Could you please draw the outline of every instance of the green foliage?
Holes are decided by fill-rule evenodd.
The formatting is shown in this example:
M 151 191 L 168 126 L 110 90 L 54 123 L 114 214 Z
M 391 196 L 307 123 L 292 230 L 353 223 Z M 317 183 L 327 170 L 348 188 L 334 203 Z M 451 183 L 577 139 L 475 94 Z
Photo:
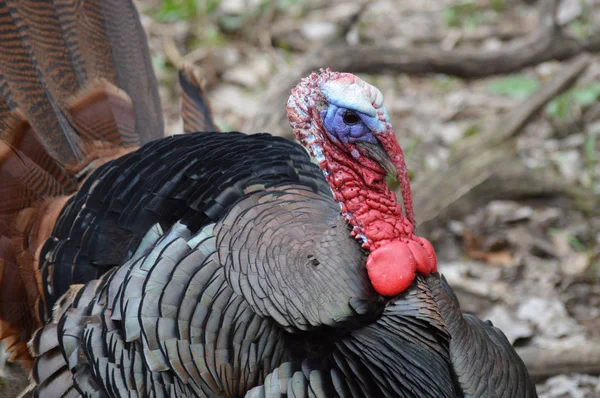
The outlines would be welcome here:
M 573 100 L 579 105 L 583 107 L 590 106 L 597 102 L 600 96 L 600 83 L 596 83 L 589 86 L 572 90 Z
M 568 24 L 568 28 L 576 38 L 581 39 L 588 37 L 592 30 L 593 26 L 589 21 L 577 19 Z
M 164 54 L 158 53 L 157 54 L 153 54 L 151 60 L 153 68 L 154 71 L 159 75 L 165 74 L 167 72 L 168 68 Z
M 220 4 L 221 0 L 162 0 L 161 5 L 155 16 L 160 22 L 173 22 L 179 20 L 188 20 L 193 19 L 213 13 Z
M 596 150 L 596 143 L 598 138 L 599 132 L 595 132 L 587 135 L 586 140 L 584 146 L 584 150 L 586 161 L 587 162 L 592 164 L 600 160 L 598 157 L 598 154 Z
M 225 39 L 221 33 L 221 32 L 216 26 L 212 26 L 208 25 L 204 30 L 203 33 L 205 42 L 214 45 L 219 45 L 224 43 Z
M 600 135 L 600 132 L 597 131 L 588 133 L 584 145 L 584 152 L 586 167 L 588 171 L 591 181 L 591 189 L 595 194 L 600 195 L 600 181 L 598 181 L 595 172 L 596 167 L 599 161 L 600 163 L 600 158 L 596 149 L 598 140 Z
M 590 7 L 589 3 L 583 0 L 580 0 L 581 12 L 579 17 L 568 23 L 567 28 L 568 33 L 579 39 L 584 39 L 590 36 L 594 30 L 595 26 L 593 15 L 593 11 Z
M 569 119 L 572 112 L 572 103 L 571 99 L 568 95 L 568 93 L 563 93 L 565 94 L 559 96 L 546 105 L 546 112 L 553 120 L 558 121 L 564 121 Z
M 218 21 L 219 24 L 222 29 L 227 32 L 233 32 L 238 30 L 242 28 L 245 24 L 247 15 L 238 14 L 236 15 L 225 15 L 219 16 Z
M 151 60 L 153 67 L 153 69 L 158 76 L 160 76 L 161 83 L 167 86 L 171 86 L 176 84 L 177 80 L 177 70 L 167 59 L 162 53 L 157 53 L 152 55 Z
M 301 5 L 306 1 L 304 0 L 277 0 L 276 4 L 277 8 L 282 9 L 289 7 Z M 270 4 L 272 0 L 264 0 L 263 3 L 265 3 Z
M 472 29 L 480 25 L 494 17 L 494 13 L 490 14 L 479 8 L 476 1 L 472 0 L 465 0 L 458 4 L 447 7 L 442 10 L 442 18 L 447 27 Z M 493 11 L 499 12 L 504 9 L 504 0 L 493 0 L 491 4 Z
M 231 124 L 225 120 L 217 119 L 216 118 L 215 123 L 220 130 L 220 131 L 224 132 L 228 132 L 233 131 L 235 130 Z
M 476 135 L 480 132 L 480 127 L 477 125 L 472 125 L 468 127 L 464 130 L 463 137 L 467 138 L 472 137 Z
M 562 94 L 550 102 L 546 107 L 546 112 L 554 121 L 562 121 L 569 120 L 577 110 L 580 110 L 596 103 L 600 97 L 600 83 L 595 83 L 586 87 L 574 88 Z
M 460 80 L 452 76 L 440 74 L 435 76 L 435 77 L 432 81 L 433 88 L 439 91 L 440 93 L 445 94 L 449 93 L 458 89 L 460 85 Z
M 285 10 L 291 7 L 303 6 L 306 0 L 262 0 L 259 6 L 261 14 L 267 12 L 274 8 L 278 10 Z
M 522 75 L 513 75 L 494 81 L 489 87 L 489 92 L 496 94 L 505 95 L 517 99 L 522 100 L 528 97 L 541 86 L 538 79 Z
M 160 21 L 166 22 L 170 22 L 183 19 L 189 19 L 196 15 L 196 5 L 195 0 L 165 0 L 161 2 L 161 6 L 157 12 L 156 11 L 155 17 Z
M 398 179 L 393 175 L 389 173 L 386 176 L 385 180 L 387 185 L 390 189 L 390 190 L 394 191 L 400 188 L 400 185 Z
M 565 237 L 571 248 L 578 252 L 583 252 L 587 251 L 587 247 L 576 235 L 569 231 L 557 228 L 549 228 L 548 233 L 552 236 L 560 236 Z
M 567 239 L 571 247 L 575 250 L 579 252 L 585 252 L 587 249 L 585 245 L 583 243 L 576 235 L 572 234 L 568 234 Z
M 504 0 L 491 0 L 491 6 L 494 11 L 498 13 L 500 13 L 504 11 L 506 5 Z

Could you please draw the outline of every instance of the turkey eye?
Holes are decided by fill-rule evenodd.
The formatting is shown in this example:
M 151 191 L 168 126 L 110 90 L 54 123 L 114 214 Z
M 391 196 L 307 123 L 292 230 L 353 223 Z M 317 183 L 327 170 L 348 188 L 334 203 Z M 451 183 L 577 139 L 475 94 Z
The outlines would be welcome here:
M 346 125 L 352 125 L 357 124 L 360 120 L 360 119 L 356 113 L 350 111 L 346 111 L 343 116 L 343 120 Z

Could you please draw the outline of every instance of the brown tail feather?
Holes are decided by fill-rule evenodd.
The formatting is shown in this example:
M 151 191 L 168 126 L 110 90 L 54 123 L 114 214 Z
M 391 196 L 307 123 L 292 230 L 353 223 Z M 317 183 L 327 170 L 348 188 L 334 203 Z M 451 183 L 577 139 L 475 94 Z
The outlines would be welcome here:
M 205 94 L 201 83 L 196 75 L 192 66 L 184 65 L 179 73 L 179 80 L 182 91 L 182 95 L 181 114 L 183 122 L 184 132 L 187 133 L 202 131 L 219 131 L 213 121 L 209 102 Z
M 155 75 L 152 71 L 146 39 L 136 10 L 130 0 L 0 0 L 0 339 L 8 338 L 16 359 L 29 360 L 24 345 L 40 322 L 41 280 L 37 269 L 39 249 L 51 235 L 56 219 L 69 197 L 92 169 L 145 143 L 163 136 L 163 122 Z
M 24 283 L 12 249 L 12 243 L 7 237 L 0 237 L 0 253 L 2 253 L 2 258 L 0 258 L 0 281 L 2 281 L 0 292 L 0 339 L 3 339 L 3 344 L 11 354 L 11 360 L 25 360 L 29 362 L 31 359 L 24 349 L 27 349 L 27 331 L 34 327 L 34 323 L 28 303 L 27 290 Z M 4 281 L 10 281 L 10 283 L 4 283 Z
M 73 130 L 55 105 L 54 96 L 49 90 L 52 86 L 47 86 L 42 80 L 38 71 L 42 72 L 41 67 L 38 63 L 33 49 L 29 44 L 35 37 L 21 36 L 21 32 L 26 33 L 18 10 L 4 0 L 0 0 L 0 24 L 2 28 L 0 39 L 0 86 L 4 87 L 2 94 L 5 102 L 13 109 L 20 108 L 31 125 L 39 134 L 40 141 L 44 144 L 51 156 L 64 164 L 82 159 L 81 144 Z
M 106 32 L 117 69 L 118 85 L 131 97 L 135 113 L 136 129 L 143 143 L 164 135 L 162 108 L 159 100 L 156 77 L 153 71 L 146 36 L 140 21 L 139 15 L 131 0 L 94 0 L 99 3 L 105 19 Z
M 162 116 L 156 81 L 151 65 L 145 34 L 140 24 L 139 17 L 131 1 L 115 0 L 88 0 L 84 2 L 75 0 L 0 0 L 0 54 L 0 97 L 0 120 L 11 110 L 19 108 L 53 158 L 63 165 L 75 163 L 85 158 L 86 144 L 75 130 L 66 110 L 68 100 L 101 79 L 123 90 L 130 99 L 134 114 L 136 131 L 140 144 L 163 136 Z
M 3 85 L 2 83 L 2 79 L 0 77 L 0 131 L 2 131 L 7 127 L 6 124 L 7 120 L 5 120 L 6 116 L 11 112 L 11 110 L 8 104 L 4 99 L 4 94 L 3 94 L 6 90 L 7 86 L 6 88 L 5 81 Z
M 117 146 L 131 147 L 141 145 L 140 139 L 135 130 L 135 116 L 130 98 L 125 92 L 104 79 L 100 79 L 72 100 L 69 105 L 68 110 L 81 135 L 85 137 L 87 141 L 97 141 Z
M 66 191 L 71 192 L 75 191 L 77 187 L 77 183 L 73 177 L 48 153 L 48 151 L 40 141 L 25 116 L 20 110 L 17 109 L 5 115 L 3 119 L 5 125 L 4 129 L 0 132 L 0 139 L 4 141 L 13 148 L 19 148 L 20 153 L 21 152 L 49 174 L 64 187 Z
M 12 340 L 9 348 L 13 350 L 12 358 L 29 362 L 28 353 L 24 348 L 31 332 L 41 325 L 39 309 L 44 307 L 38 300 L 43 299 L 40 276 L 37 270 L 37 253 L 42 244 L 48 239 L 59 213 L 67 199 L 71 188 L 71 179 L 67 180 L 68 184 L 62 184 L 48 172 L 24 154 L 4 141 L 0 141 L 0 220 L 2 224 L 0 228 L 0 329 L 0 339 L 8 337 Z M 57 170 L 58 166 L 47 168 Z
M 99 78 L 104 78 L 113 84 L 117 85 L 117 71 L 113 60 L 111 46 L 105 31 L 105 20 L 100 2 L 96 0 L 89 1 L 71 0 L 54 0 L 55 9 L 64 34 L 64 39 L 72 59 L 75 72 L 81 85 Z

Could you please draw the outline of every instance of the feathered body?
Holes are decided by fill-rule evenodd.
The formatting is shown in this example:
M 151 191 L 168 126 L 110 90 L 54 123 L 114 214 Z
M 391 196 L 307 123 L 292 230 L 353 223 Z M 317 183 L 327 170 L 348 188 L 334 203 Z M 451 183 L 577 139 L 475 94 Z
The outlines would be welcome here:
M 516 368 L 512 396 L 532 396 L 526 370 L 502 334 L 490 325 L 464 318 L 450 289 L 437 274 L 418 279 L 408 291 L 388 302 L 373 291 L 365 271 L 366 253 L 355 241 L 320 171 L 299 146 L 269 135 L 204 133 L 170 137 L 154 142 L 99 168 L 73 198 L 63 214 L 73 234 L 67 240 L 53 242 L 56 247 L 69 243 L 83 247 L 82 265 L 91 257 L 99 264 L 129 259 L 123 266 L 82 287 L 77 285 L 63 300 L 53 321 L 33 338 L 34 353 L 38 358 L 33 372 L 41 397 L 58 377 L 75 381 L 61 384 L 60 394 L 75 391 L 111 392 L 108 396 L 147 395 L 196 396 L 241 396 L 255 386 L 249 396 L 270 396 L 286 392 L 292 396 L 320 390 L 324 396 L 394 396 L 435 397 L 462 395 L 461 375 L 473 393 L 482 388 L 484 396 L 490 396 L 486 386 L 496 386 L 494 378 Z M 495 355 L 465 370 L 459 367 L 467 356 L 488 357 L 487 351 L 472 351 L 473 338 L 484 340 L 480 347 Z M 77 236 L 89 236 L 97 251 L 91 250 Z M 61 259 L 50 251 L 54 269 L 60 270 Z M 134 226 L 147 222 L 144 233 L 136 234 Z M 117 192 L 131 192 L 131 199 L 118 198 Z M 109 238 L 120 231 L 118 244 Z M 117 181 L 135 183 L 129 187 L 120 186 Z
M 455 295 L 436 271 L 435 253 L 428 241 L 416 236 L 406 169 L 378 90 L 351 75 L 324 71 L 310 76 L 294 91 L 287 108 L 294 131 L 319 164 L 315 164 L 301 146 L 267 134 L 194 132 L 215 130 L 205 96 L 190 68 L 180 73 L 184 135 L 162 138 L 162 115 L 144 36 L 134 6 L 128 1 L 0 1 L 0 46 L 5 51 L 0 59 L 0 336 L 19 361 L 32 367 L 33 392 L 40 397 L 129 396 L 272 397 L 276 396 L 375 397 L 535 396 L 535 389 L 522 362 L 498 328 L 461 313 Z M 396 172 L 402 182 L 404 211 L 384 182 L 386 172 Z M 33 334 L 30 345 L 33 364 L 25 344 Z

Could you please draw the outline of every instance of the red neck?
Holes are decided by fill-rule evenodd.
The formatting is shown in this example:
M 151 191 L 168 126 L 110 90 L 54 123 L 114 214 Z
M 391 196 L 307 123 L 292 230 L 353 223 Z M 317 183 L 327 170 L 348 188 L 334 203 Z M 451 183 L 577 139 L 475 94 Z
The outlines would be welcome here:
M 324 168 L 326 176 L 334 194 L 334 198 L 341 204 L 342 212 L 349 224 L 354 227 L 352 235 L 363 239 L 363 248 L 373 251 L 379 247 L 393 241 L 407 241 L 411 239 L 414 231 L 412 224 L 403 216 L 401 208 L 396 199 L 396 195 L 389 189 L 385 181 L 385 172 L 365 167 L 326 139 L 323 145 L 323 153 L 325 157 Z

